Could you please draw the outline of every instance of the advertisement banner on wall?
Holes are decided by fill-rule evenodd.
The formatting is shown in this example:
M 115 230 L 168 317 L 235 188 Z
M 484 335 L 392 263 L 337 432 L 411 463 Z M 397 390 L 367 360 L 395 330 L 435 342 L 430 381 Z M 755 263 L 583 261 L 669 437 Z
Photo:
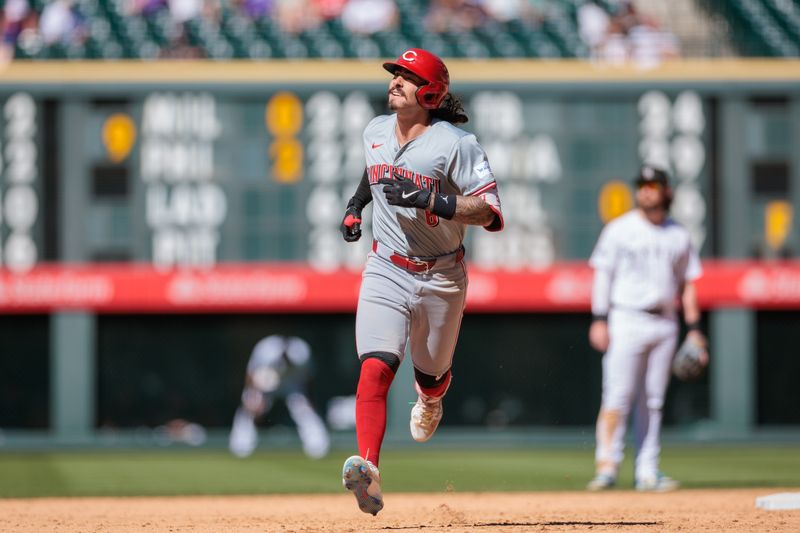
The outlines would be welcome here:
M 165 271 L 146 264 L 89 265 L 83 266 L 42 264 L 23 274 L 0 270 L 0 313 L 45 312 L 80 309 L 104 313 L 265 312 L 355 312 L 361 278 L 359 274 L 344 270 L 322 273 L 302 264 L 223 264 L 211 269 L 184 269 Z M 565 263 L 548 270 L 508 272 L 470 268 L 470 283 L 467 300 L 467 312 L 589 312 L 592 272 L 584 263 Z M 736 307 L 760 309 L 800 309 L 800 261 L 768 263 L 747 261 L 711 261 L 704 263 L 704 275 L 697 283 L 699 299 L 705 309 Z

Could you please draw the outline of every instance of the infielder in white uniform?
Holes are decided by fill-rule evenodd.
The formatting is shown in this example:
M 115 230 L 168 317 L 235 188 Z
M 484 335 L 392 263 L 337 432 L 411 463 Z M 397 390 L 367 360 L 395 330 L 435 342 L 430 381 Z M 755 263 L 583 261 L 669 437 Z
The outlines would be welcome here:
M 314 409 L 308 397 L 307 388 L 311 372 L 311 349 L 307 342 L 297 337 L 271 335 L 259 341 L 254 347 L 247 365 L 245 383 L 240 405 L 236 411 L 229 439 L 229 449 L 237 457 L 246 457 L 252 454 L 258 443 L 256 420 L 266 414 L 278 399 L 284 399 L 289 413 L 297 427 L 304 451 L 310 458 L 321 458 L 328 453 L 330 439 L 326 426 Z
M 346 459 L 343 469 L 343 484 L 355 494 L 360 510 L 375 515 L 383 506 L 378 467 L 386 423 L 386 398 L 393 379 L 409 345 L 413 365 L 418 399 L 411 411 L 410 430 L 415 441 L 424 442 L 432 436 L 442 417 L 442 399 L 451 382 L 450 370 L 465 303 L 467 280 L 462 243 L 468 223 L 493 231 L 502 230 L 503 222 L 497 187 L 485 153 L 474 136 L 452 125 L 468 120 L 458 99 L 448 93 L 449 74 L 441 59 L 422 49 L 409 49 L 396 61 L 382 65 L 393 75 L 388 88 L 388 106 L 395 113 L 374 118 L 365 129 L 363 137 L 367 168 L 354 197 L 350 200 L 341 226 L 345 240 L 354 241 L 360 237 L 361 209 L 374 198 L 372 230 L 375 238 L 363 275 L 356 318 L 356 341 L 361 368 L 356 400 L 356 426 L 359 454 Z
M 668 216 L 672 193 L 666 172 L 646 165 L 635 180 L 637 208 L 608 223 L 602 232 L 590 259 L 594 274 L 592 297 L 593 320 L 589 332 L 590 343 L 596 349 L 605 353 L 602 362 L 602 400 L 596 428 L 596 474 L 587 487 L 590 491 L 614 487 L 622 460 L 628 415 L 634 409 L 636 455 L 635 464 L 635 486 L 640 491 L 663 491 L 675 489 L 679 483 L 659 472 L 659 464 L 662 411 L 679 329 L 678 312 L 681 306 L 689 334 L 705 347 L 706 341 L 699 328 L 700 313 L 693 281 L 702 275 L 699 258 L 692 246 L 688 232 Z M 702 363 L 708 363 L 705 352 Z

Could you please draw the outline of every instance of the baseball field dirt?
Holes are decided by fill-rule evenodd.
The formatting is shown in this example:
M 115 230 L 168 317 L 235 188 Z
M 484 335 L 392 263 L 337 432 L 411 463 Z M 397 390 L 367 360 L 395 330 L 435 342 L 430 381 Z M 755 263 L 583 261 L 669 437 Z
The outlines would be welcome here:
M 473 532 L 573 531 L 700 532 L 715 531 L 800 532 L 800 511 L 767 511 L 755 508 L 755 498 L 769 494 L 799 489 L 765 489 L 683 490 L 662 494 L 645 494 L 628 491 L 615 491 L 602 493 L 552 492 L 515 493 L 454 493 L 386 494 L 386 508 L 375 518 L 358 511 L 353 497 L 347 492 L 337 495 L 301 495 L 97 498 L 0 499 L 0 530 L 18 532 L 209 532 L 348 532 L 377 531 Z

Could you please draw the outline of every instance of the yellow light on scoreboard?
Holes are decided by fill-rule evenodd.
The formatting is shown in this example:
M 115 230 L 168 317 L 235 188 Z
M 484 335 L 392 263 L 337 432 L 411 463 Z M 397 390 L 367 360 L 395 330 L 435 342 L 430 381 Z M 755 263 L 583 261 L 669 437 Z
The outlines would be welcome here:
M 301 129 L 303 122 L 303 107 L 299 98 L 292 93 L 286 92 L 279 92 L 270 99 L 267 105 L 265 119 L 268 131 L 273 135 L 277 137 L 286 137 L 296 135 Z
M 302 176 L 303 147 L 300 142 L 293 138 L 286 139 L 276 139 L 271 145 L 269 151 L 270 158 L 273 163 L 273 177 L 278 181 L 282 183 L 294 183 Z
M 793 210 L 792 206 L 788 201 L 782 200 L 770 201 L 765 207 L 764 217 L 765 238 L 769 247 L 774 250 L 780 249 L 784 244 L 791 230 L 793 215 Z
M 136 126 L 132 119 L 127 115 L 123 113 L 115 113 L 107 118 L 103 124 L 102 133 L 102 140 L 109 159 L 115 163 L 119 163 L 123 161 L 128 157 L 136 139 Z
M 628 185 L 621 181 L 616 180 L 606 183 L 601 190 L 598 199 L 598 213 L 603 223 L 606 223 L 630 210 L 633 206 L 633 199 L 631 191 Z
M 269 154 L 272 165 L 272 176 L 274 180 L 283 183 L 294 183 L 302 177 L 303 167 L 303 147 L 295 137 L 301 130 L 304 118 L 302 102 L 295 94 L 288 92 L 278 92 L 267 102 L 265 117 L 266 128 L 274 138 L 269 148 Z

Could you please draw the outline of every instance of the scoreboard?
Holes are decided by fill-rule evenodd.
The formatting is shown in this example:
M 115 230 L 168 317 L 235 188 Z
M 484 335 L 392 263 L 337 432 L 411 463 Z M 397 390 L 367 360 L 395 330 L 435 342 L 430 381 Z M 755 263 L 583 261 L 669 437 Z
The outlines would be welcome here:
M 378 64 L 310 64 L 299 66 L 222 65 L 176 66 L 177 74 L 164 73 L 165 66 L 130 65 L 115 74 L 94 68 L 95 83 L 56 84 L 57 75 L 0 84 L 2 144 L 0 260 L 7 271 L 22 274 L 46 263 L 148 265 L 156 272 L 214 271 L 225 265 L 293 265 L 310 275 L 360 271 L 372 240 L 368 223 L 359 244 L 344 244 L 338 229 L 343 210 L 363 171 L 362 131 L 371 118 L 386 112 L 387 75 Z M 471 229 L 466 240 L 467 259 L 479 271 L 537 275 L 565 265 L 585 262 L 604 223 L 633 206 L 631 181 L 642 161 L 660 165 L 672 173 L 675 191 L 672 215 L 688 228 L 703 257 L 730 256 L 715 224 L 726 207 L 721 200 L 732 179 L 721 170 L 741 153 L 753 170 L 743 201 L 752 205 L 744 238 L 763 255 L 790 255 L 796 241 L 790 183 L 799 180 L 791 163 L 799 135 L 793 121 L 799 104 L 796 86 L 778 67 L 764 80 L 733 86 L 683 74 L 665 78 L 646 73 L 597 73 L 597 67 L 567 65 L 561 77 L 549 75 L 548 64 L 526 63 L 493 80 L 479 75 L 487 65 L 455 62 L 451 90 L 462 98 L 470 120 L 465 126 L 485 148 L 499 187 L 507 228 L 497 235 Z M 741 102 L 748 133 L 733 143 L 724 128 L 730 102 Z M 579 281 L 585 301 L 585 271 Z M 193 78 L 194 67 L 206 74 Z
M 0 207 L 1 232 L 3 245 L 0 249 L 0 261 L 14 270 L 23 271 L 32 268 L 38 260 L 37 242 L 40 242 L 38 223 L 42 216 L 39 200 L 41 192 L 41 180 L 39 170 L 40 148 L 37 104 L 30 94 L 23 92 L 17 92 L 6 98 L 2 105 L 2 157 L 0 157 L 0 172 L 2 176 L 2 201 Z
M 94 164 L 100 166 L 131 143 L 130 154 L 117 162 L 131 178 L 132 206 L 142 206 L 131 215 L 147 223 L 138 240 L 131 236 L 128 249 L 132 259 L 147 260 L 160 267 L 206 266 L 225 261 L 302 261 L 321 271 L 360 267 L 367 252 L 370 228 L 360 246 L 344 246 L 338 230 L 343 210 L 363 171 L 364 159 L 361 137 L 364 127 L 375 116 L 385 112 L 385 89 L 324 90 L 301 92 L 280 90 L 257 99 L 204 92 L 154 92 L 128 104 L 130 133 L 117 135 L 121 148 L 106 144 L 106 153 L 95 153 Z M 676 209 L 702 246 L 707 230 L 705 202 L 707 137 L 704 103 L 695 91 L 682 91 L 674 95 L 655 90 L 601 101 L 582 95 L 557 98 L 499 90 L 464 90 L 463 95 L 471 120 L 467 127 L 482 141 L 500 186 L 508 230 L 496 236 L 473 232 L 468 246 L 473 261 L 482 268 L 546 269 L 559 260 L 586 258 L 603 220 L 632 204 L 628 185 L 642 159 L 670 167 L 677 177 Z M 82 137 L 98 147 L 102 131 L 123 110 L 103 107 L 90 110 L 93 120 Z

